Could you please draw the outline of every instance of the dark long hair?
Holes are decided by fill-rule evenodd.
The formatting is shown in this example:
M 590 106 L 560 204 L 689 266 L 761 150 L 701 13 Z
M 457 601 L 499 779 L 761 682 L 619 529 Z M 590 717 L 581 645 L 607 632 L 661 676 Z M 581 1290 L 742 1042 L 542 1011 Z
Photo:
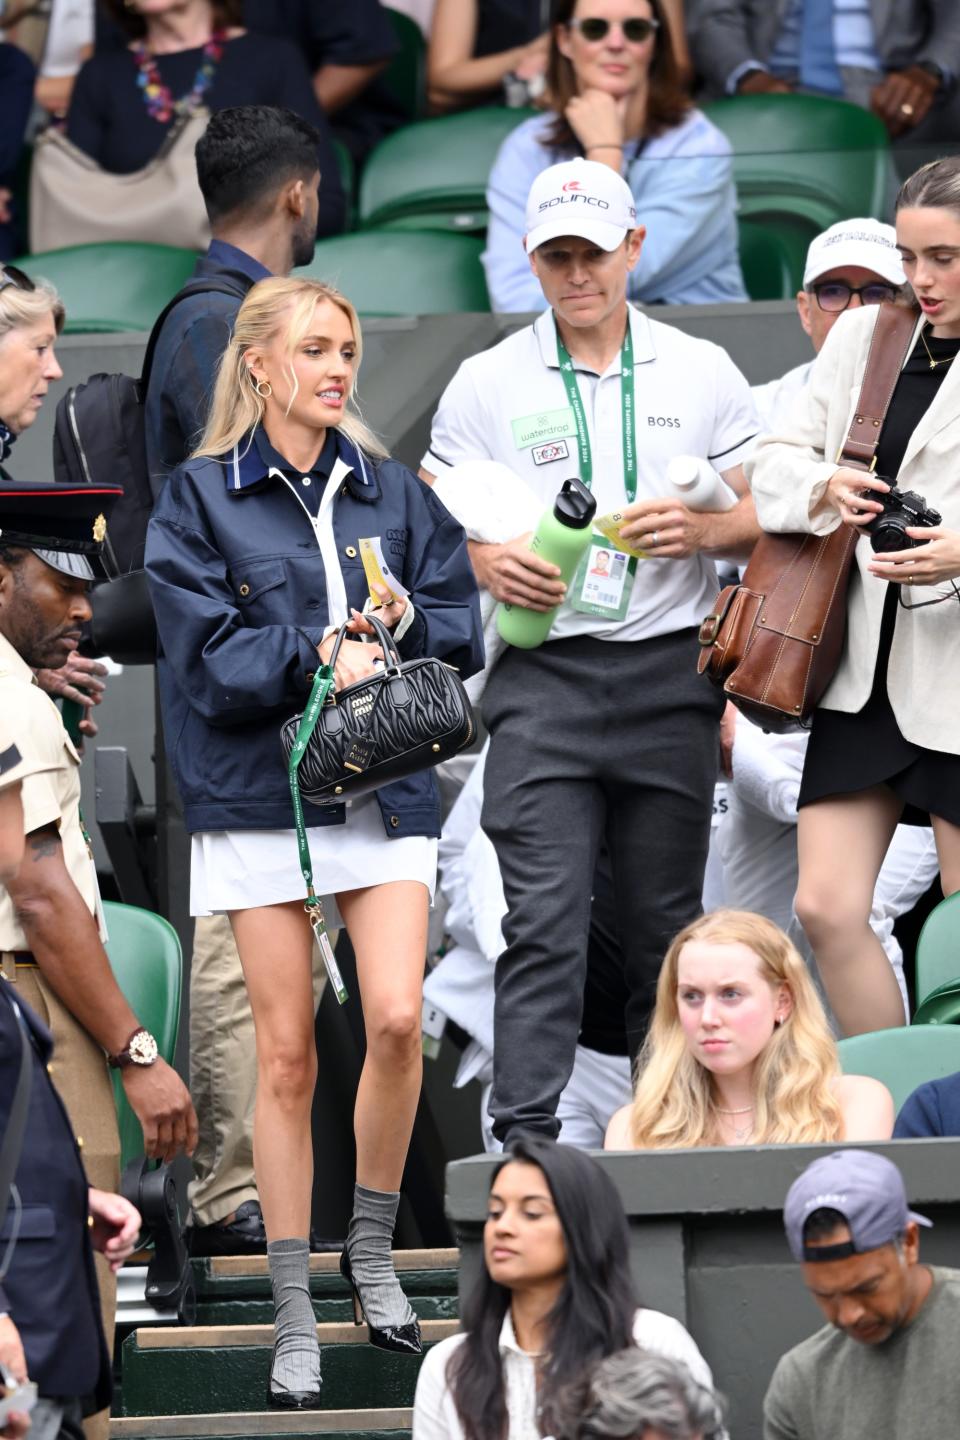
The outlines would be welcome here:
M 122 0 L 99 0 L 102 9 L 123 31 L 132 40 L 142 39 L 147 34 L 147 25 L 143 16 L 127 7 Z M 242 7 L 242 0 L 214 0 L 212 7 L 215 26 L 225 28 L 240 26 L 243 22 Z
M 513 1142 L 494 1174 L 493 1181 L 505 1166 L 515 1161 L 537 1166 L 547 1182 L 564 1237 L 567 1265 L 564 1287 L 547 1319 L 549 1342 L 540 1381 L 540 1433 L 554 1435 L 561 1390 L 597 1360 L 633 1344 L 633 1322 L 637 1303 L 630 1277 L 628 1227 L 620 1198 L 610 1178 L 593 1159 L 575 1148 L 532 1137 Z M 480 1279 L 464 1305 L 462 1317 L 466 1338 L 450 1361 L 448 1376 L 456 1409 L 467 1440 L 507 1440 L 508 1420 L 499 1346 L 501 1328 L 511 1300 L 511 1290 L 493 1281 L 485 1265 Z
M 654 52 L 649 75 L 649 88 L 645 136 L 653 137 L 680 123 L 692 107 L 692 101 L 682 82 L 674 54 L 669 23 L 660 0 L 647 0 L 655 19 L 659 21 L 654 43 Z M 582 148 L 565 115 L 567 104 L 578 92 L 573 65 L 559 50 L 555 27 L 568 25 L 575 12 L 577 0 L 554 0 L 551 21 L 551 35 L 547 74 L 548 93 L 555 118 L 542 142 L 549 148 L 582 153 Z

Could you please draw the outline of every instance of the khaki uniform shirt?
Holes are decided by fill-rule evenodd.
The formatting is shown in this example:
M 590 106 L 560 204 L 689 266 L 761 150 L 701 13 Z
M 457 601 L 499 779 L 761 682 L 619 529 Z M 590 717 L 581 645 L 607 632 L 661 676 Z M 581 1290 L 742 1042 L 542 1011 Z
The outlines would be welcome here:
M 53 823 L 59 830 L 66 868 L 92 915 L 97 912 L 97 886 L 95 870 L 80 824 L 80 759 L 64 727 L 59 710 L 50 697 L 40 689 L 32 672 L 6 638 L 0 635 L 0 714 L 3 718 L 3 729 L 32 773 L 26 774 L 22 784 L 22 801 L 26 834 Z M 10 893 L 0 884 L 0 951 L 25 951 L 30 947 L 16 917 Z

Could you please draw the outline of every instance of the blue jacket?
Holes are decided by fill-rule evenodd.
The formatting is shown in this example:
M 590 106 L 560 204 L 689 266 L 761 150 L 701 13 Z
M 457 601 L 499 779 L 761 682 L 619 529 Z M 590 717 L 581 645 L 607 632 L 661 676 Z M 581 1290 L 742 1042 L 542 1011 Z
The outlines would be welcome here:
M 9 1269 L 0 1288 L 0 1311 L 9 1311 L 21 1335 L 29 1375 L 44 1396 L 87 1399 L 90 1413 L 109 1404 L 111 1395 L 111 1363 L 101 1323 L 98 1289 L 87 1225 L 88 1184 L 67 1113 L 46 1069 L 53 1047 L 49 1031 L 16 993 L 16 988 L 0 978 L 0 1137 L 6 1132 L 19 1072 L 22 1045 L 13 1007 L 18 1006 L 27 1032 L 31 1064 L 31 1088 L 24 1143 L 14 1180 L 23 1205 L 19 1233 Z M 13 1231 L 15 1210 L 11 1203 L 0 1225 L 0 1256 L 6 1251 Z
M 328 624 L 325 572 L 311 519 L 282 477 L 271 472 L 255 442 L 222 459 L 188 460 L 167 481 L 147 530 L 146 563 L 160 639 L 158 676 L 166 743 L 190 831 L 292 828 L 294 823 L 279 729 L 282 721 L 304 708 L 318 664 L 317 648 Z M 483 666 L 483 651 L 478 594 L 462 530 L 429 487 L 396 461 L 362 458 L 340 431 L 334 431 L 336 458 L 328 481 L 340 487 L 333 510 L 333 528 L 349 605 L 361 610 L 369 593 L 358 551 L 359 538 L 380 536 L 386 558 L 410 594 L 416 618 L 397 646 L 404 659 L 432 655 L 454 665 L 465 679 Z M 440 835 L 439 796 L 433 772 L 424 772 L 377 791 L 388 837 Z M 307 825 L 343 824 L 345 808 L 305 805 Z
M 960 1137 L 960 1071 L 944 1078 L 923 1083 L 909 1095 L 899 1112 L 892 1138 Z

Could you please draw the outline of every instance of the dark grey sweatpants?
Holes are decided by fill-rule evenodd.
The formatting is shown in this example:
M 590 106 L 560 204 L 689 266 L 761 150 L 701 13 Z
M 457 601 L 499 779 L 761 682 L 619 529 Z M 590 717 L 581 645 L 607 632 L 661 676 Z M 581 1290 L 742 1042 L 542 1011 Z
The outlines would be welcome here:
M 717 769 L 721 694 L 696 672 L 697 632 L 690 630 L 651 640 L 619 643 L 579 637 L 548 642 L 534 651 L 508 650 L 494 668 L 484 697 L 483 716 L 492 738 L 484 776 L 483 828 L 496 848 L 509 911 L 503 928 L 507 947 L 497 962 L 492 1113 L 494 1134 L 503 1141 L 522 1129 L 557 1136 L 556 1108 L 572 1069 L 582 1010 L 592 884 L 601 836 L 606 835 L 612 861 L 617 919 L 629 993 L 626 1023 L 632 1058 L 642 1043 L 663 955 L 673 935 L 699 913 Z

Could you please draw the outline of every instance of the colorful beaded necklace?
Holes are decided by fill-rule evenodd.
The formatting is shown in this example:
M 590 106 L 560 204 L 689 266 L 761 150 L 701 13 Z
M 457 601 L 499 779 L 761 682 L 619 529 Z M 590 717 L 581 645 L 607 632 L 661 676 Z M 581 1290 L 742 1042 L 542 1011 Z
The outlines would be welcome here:
M 138 72 L 138 84 L 143 94 L 148 113 L 159 123 L 166 124 L 176 117 L 195 110 L 212 81 L 223 52 L 227 37 L 226 29 L 216 29 L 203 49 L 202 60 L 191 90 L 187 95 L 175 101 L 169 87 L 162 81 L 156 61 L 142 40 L 131 46 Z

